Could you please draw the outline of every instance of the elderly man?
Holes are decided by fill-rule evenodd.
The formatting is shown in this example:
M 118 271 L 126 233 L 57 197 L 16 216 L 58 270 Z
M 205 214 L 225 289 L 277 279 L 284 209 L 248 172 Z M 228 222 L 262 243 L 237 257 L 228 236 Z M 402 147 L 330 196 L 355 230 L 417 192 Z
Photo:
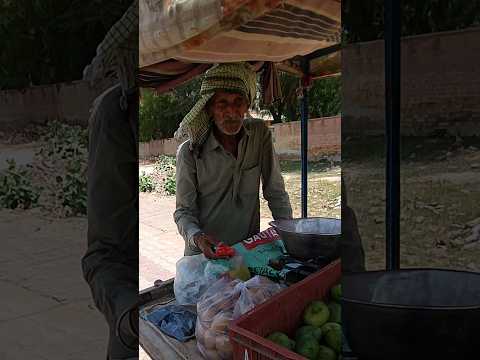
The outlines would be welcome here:
M 180 233 L 185 238 L 185 255 L 193 255 L 203 252 L 207 258 L 215 257 L 212 247 L 219 242 L 232 245 L 260 231 L 259 191 L 260 179 L 262 180 L 264 198 L 267 200 L 274 219 L 292 218 L 292 209 L 285 188 L 278 161 L 273 148 L 271 133 L 261 120 L 246 118 L 247 111 L 256 93 L 255 73 L 247 63 L 219 64 L 206 73 L 201 89 L 201 98 L 183 120 L 178 132 L 190 138 L 178 148 L 176 181 L 177 191 L 174 218 Z

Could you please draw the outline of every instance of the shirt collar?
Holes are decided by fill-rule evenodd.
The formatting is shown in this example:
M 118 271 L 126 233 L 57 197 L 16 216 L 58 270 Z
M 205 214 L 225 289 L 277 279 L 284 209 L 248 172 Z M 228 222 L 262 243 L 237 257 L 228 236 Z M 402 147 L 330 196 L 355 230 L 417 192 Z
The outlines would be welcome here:
M 214 135 L 213 132 L 213 127 L 212 129 L 211 127 L 210 132 L 204 145 L 204 151 L 208 152 L 214 150 L 222 146 L 220 144 Z M 247 125 L 246 127 L 246 121 L 242 126 L 242 128 L 244 132 L 244 136 L 248 136 L 247 137 L 251 135 L 251 131 Z

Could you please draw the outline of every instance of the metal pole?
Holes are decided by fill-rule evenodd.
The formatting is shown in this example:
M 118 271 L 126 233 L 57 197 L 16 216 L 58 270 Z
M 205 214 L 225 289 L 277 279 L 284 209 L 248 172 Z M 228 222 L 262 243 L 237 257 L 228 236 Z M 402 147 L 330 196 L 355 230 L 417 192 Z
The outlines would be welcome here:
M 386 115 L 385 119 L 386 131 L 386 260 L 387 270 L 396 270 L 400 268 L 400 156 L 400 0 L 384 0 L 385 10 L 384 16 L 385 22 L 385 95 Z
M 302 89 L 302 98 L 300 112 L 301 110 L 301 197 L 302 219 L 308 216 L 307 200 L 307 195 L 308 157 L 308 89 L 305 85 L 305 81 L 302 81 L 303 86 Z M 310 62 L 308 59 L 304 58 L 302 62 L 302 68 L 304 75 L 304 80 L 309 76 L 310 68 Z

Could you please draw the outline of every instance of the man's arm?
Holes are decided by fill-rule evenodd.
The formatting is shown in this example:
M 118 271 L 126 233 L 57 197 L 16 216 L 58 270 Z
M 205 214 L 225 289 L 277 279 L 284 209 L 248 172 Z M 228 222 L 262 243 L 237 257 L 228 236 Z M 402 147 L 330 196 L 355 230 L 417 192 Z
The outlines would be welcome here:
M 130 319 L 129 312 L 136 307 L 138 296 L 138 171 L 135 139 L 132 132 L 127 113 L 122 111 L 119 106 L 119 88 L 104 95 L 97 107 L 90 125 L 88 184 L 88 249 L 82 260 L 83 274 L 91 289 L 96 306 L 104 315 L 110 327 L 111 334 L 120 335 L 121 340 L 130 344 L 132 349 L 138 350 L 138 341 L 136 319 Z M 113 342 L 118 344 L 118 340 Z
M 292 211 L 289 197 L 285 189 L 284 181 L 281 172 L 279 162 L 274 149 L 271 133 L 269 129 L 262 123 L 264 133 L 263 136 L 263 145 L 261 161 L 263 192 L 264 199 L 266 199 L 274 219 L 288 219 L 292 218 Z
M 192 254 L 201 252 L 194 240 L 194 235 L 201 233 L 201 230 L 198 218 L 197 193 L 198 186 L 195 162 L 192 154 L 189 149 L 189 143 L 185 142 L 179 148 L 177 152 L 176 163 L 176 209 L 174 213 L 174 220 L 177 225 L 179 232 L 185 240 L 186 248 Z

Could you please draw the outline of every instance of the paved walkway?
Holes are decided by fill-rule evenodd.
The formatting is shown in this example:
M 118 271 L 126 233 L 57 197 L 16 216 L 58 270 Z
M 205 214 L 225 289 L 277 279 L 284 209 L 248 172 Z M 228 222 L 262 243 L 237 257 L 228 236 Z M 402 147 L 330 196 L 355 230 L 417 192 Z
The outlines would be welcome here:
M 184 240 L 178 233 L 176 225 L 173 219 L 173 213 L 175 209 L 175 197 L 161 197 L 155 194 L 140 193 L 139 212 L 140 224 L 139 235 L 140 239 L 139 248 L 139 264 L 140 274 L 139 285 L 140 289 L 152 286 L 155 280 L 166 280 L 175 276 L 175 263 L 183 256 L 184 246 Z
M 32 163 L 34 158 L 35 153 L 38 149 L 38 144 L 34 143 L 14 145 L 0 143 L 0 172 L 8 168 L 7 160 L 11 159 L 15 160 L 16 165 L 20 166 L 21 165 L 23 166 Z
M 0 359 L 17 360 L 15 359 L 81 360 L 102 359 L 106 351 L 108 328 L 102 315 L 95 307 L 88 287 L 82 276 L 80 261 L 86 249 L 87 218 L 51 219 L 34 210 L 25 211 L 0 210 L 0 235 L 2 246 L 0 257 L 0 283 L 2 290 L 0 300 L 0 338 L 3 345 L 0 349 Z

